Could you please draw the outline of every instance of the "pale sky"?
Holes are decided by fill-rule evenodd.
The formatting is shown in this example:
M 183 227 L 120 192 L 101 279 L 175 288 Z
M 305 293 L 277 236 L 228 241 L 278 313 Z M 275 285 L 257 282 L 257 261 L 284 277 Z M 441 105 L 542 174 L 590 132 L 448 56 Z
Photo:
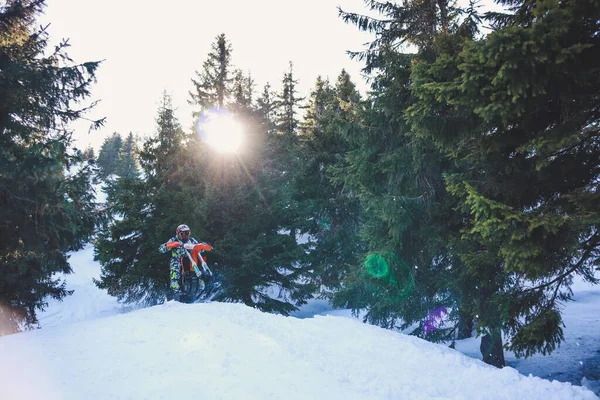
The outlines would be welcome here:
M 373 37 L 342 21 L 338 16 L 337 5 L 347 11 L 370 14 L 362 0 L 194 0 L 172 0 L 159 2 L 155 0 L 47 0 L 47 7 L 40 23 L 49 23 L 51 39 L 69 38 L 71 47 L 67 52 L 75 62 L 104 60 L 97 73 L 97 83 L 93 89 L 93 99 L 102 100 L 90 117 L 107 117 L 106 126 L 90 134 L 86 133 L 88 124 L 74 124 L 76 146 L 82 149 L 91 144 L 97 151 L 105 137 L 115 131 L 125 135 L 131 132 L 144 136 L 154 134 L 156 112 L 163 89 L 172 95 L 178 118 L 186 130 L 192 126 L 192 107 L 187 104 L 195 70 L 200 70 L 216 36 L 224 32 L 233 46 L 232 61 L 234 66 L 252 74 L 256 84 L 256 95 L 260 94 L 267 80 L 276 91 L 291 60 L 294 64 L 295 77 L 299 80 L 300 95 L 307 97 L 319 75 L 334 81 L 343 68 L 349 72 L 360 91 L 366 93 L 367 86 L 360 74 L 362 63 L 350 59 L 346 50 L 362 50 Z M 483 0 L 487 7 L 493 0 Z
M 49 30 L 52 39 L 70 38 L 69 55 L 77 62 L 105 59 L 97 74 L 97 83 L 93 89 L 93 98 L 101 100 L 92 116 L 108 118 L 105 127 L 88 135 L 86 126 L 78 124 L 74 126 L 78 148 L 85 148 L 89 143 L 98 149 L 105 137 L 115 131 L 125 135 L 130 131 L 142 135 L 152 134 L 155 129 L 155 116 L 162 91 L 166 89 L 172 96 L 181 124 L 187 129 L 192 125 L 191 108 L 187 103 L 192 78 L 195 70 L 200 70 L 217 34 L 225 33 L 233 47 L 232 60 L 235 67 L 251 73 L 255 80 L 257 95 L 268 80 L 276 90 L 291 60 L 294 64 L 295 77 L 299 80 L 301 95 L 309 94 L 318 75 L 334 80 L 344 67 L 362 91 L 367 88 L 360 75 L 361 63 L 348 58 L 346 50 L 361 50 L 371 36 L 358 31 L 354 26 L 345 24 L 338 16 L 337 5 L 349 11 L 366 12 L 362 0 L 305 0 L 301 1 L 273 0 L 238 1 L 174 0 L 160 2 L 136 0 L 48 0 L 42 23 L 51 23 Z

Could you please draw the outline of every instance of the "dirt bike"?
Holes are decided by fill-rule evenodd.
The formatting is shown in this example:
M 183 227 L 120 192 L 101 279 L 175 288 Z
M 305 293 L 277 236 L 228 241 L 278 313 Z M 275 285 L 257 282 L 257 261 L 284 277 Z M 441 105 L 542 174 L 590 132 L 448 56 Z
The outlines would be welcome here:
M 181 292 L 179 301 L 186 303 L 192 303 L 199 299 L 200 296 L 213 277 L 213 273 L 207 265 L 205 257 L 201 255 L 206 245 L 202 243 L 195 244 L 189 243 L 185 243 L 183 247 L 187 256 L 181 260 L 180 281 Z

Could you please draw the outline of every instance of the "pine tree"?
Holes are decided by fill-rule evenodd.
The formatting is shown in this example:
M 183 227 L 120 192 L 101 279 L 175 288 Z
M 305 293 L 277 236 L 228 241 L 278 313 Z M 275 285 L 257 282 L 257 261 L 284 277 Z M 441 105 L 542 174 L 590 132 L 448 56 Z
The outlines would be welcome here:
M 123 141 L 121 135 L 115 131 L 110 137 L 106 137 L 100 149 L 97 161 L 98 166 L 100 169 L 99 174 L 101 178 L 106 180 L 108 178 L 112 175 L 117 174 L 117 170 L 119 169 L 119 154 L 123 145 Z
M 205 235 L 206 220 L 201 208 L 197 174 L 202 172 L 201 161 L 185 153 L 185 144 L 194 137 L 187 138 L 176 119 L 170 96 L 164 93 L 157 115 L 157 134 L 145 142 L 140 158 L 144 181 L 136 176 L 119 178 L 107 186 L 107 203 L 114 218 L 110 224 L 100 232 L 95 246 L 96 256 L 102 266 L 102 276 L 96 284 L 124 303 L 139 303 L 150 305 L 162 302 L 168 294 L 169 270 L 169 257 L 158 252 L 158 246 L 173 236 L 175 228 L 182 223 L 186 223 L 192 227 L 194 236 L 201 238 Z
M 302 304 L 312 292 L 312 286 L 306 283 L 306 268 L 296 263 L 303 255 L 302 248 L 296 242 L 296 236 L 288 233 L 290 192 L 280 189 L 287 178 L 277 173 L 278 156 L 271 151 L 277 138 L 267 132 L 268 121 L 264 121 L 262 110 L 256 110 L 252 102 L 252 80 L 238 72 L 235 81 L 233 95 L 229 107 L 234 118 L 244 126 L 244 147 L 233 157 L 218 153 L 209 148 L 202 150 L 208 166 L 204 179 L 206 187 L 204 194 L 206 209 L 209 216 L 208 235 L 215 247 L 213 254 L 219 262 L 219 267 L 215 268 L 222 277 L 222 284 L 214 300 L 242 302 L 265 311 L 286 314 L 296 309 L 296 305 Z
M 55 275 L 71 272 L 67 252 L 80 249 L 91 236 L 99 216 L 94 200 L 94 192 L 91 186 L 91 166 L 83 160 L 81 152 L 69 149 L 72 142 L 68 124 L 84 116 L 88 108 L 75 108 L 75 104 L 87 99 L 99 64 L 95 61 L 75 65 L 65 52 L 68 42 L 63 41 L 51 51 L 47 51 L 48 35 L 44 27 L 36 28 L 36 17 L 43 10 L 44 0 L 32 1 L 8 1 L 0 4 L 0 109 L 0 261 L 0 335 L 11 333 L 34 326 L 37 322 L 36 311 L 44 309 L 48 298 L 61 299 L 68 295 L 64 282 Z M 93 121 L 92 128 L 100 126 L 103 121 Z
M 211 50 L 203 64 L 203 68 L 202 72 L 196 71 L 197 79 L 191 79 L 195 89 L 189 92 L 191 99 L 190 104 L 201 106 L 199 114 L 211 108 L 222 108 L 226 105 L 231 93 L 231 87 L 233 79 L 230 75 L 232 47 L 225 37 L 225 33 L 216 37 L 215 41 L 212 45 Z
M 96 161 L 95 152 L 93 148 L 94 147 L 88 146 L 83 153 L 83 159 L 86 161 L 94 162 Z
M 489 334 L 487 356 L 497 365 L 503 364 L 501 331 L 508 337 L 507 348 L 522 356 L 552 352 L 563 338 L 560 304 L 571 297 L 570 284 L 575 273 L 596 284 L 593 276 L 599 257 L 597 176 L 600 171 L 596 106 L 600 81 L 597 73 L 599 44 L 598 35 L 600 6 L 594 1 L 539 2 L 511 1 L 512 13 L 490 15 L 497 29 L 483 40 L 474 41 L 459 35 L 441 39 L 435 49 L 439 54 L 435 60 L 423 59 L 414 68 L 415 93 L 419 100 L 410 113 L 414 127 L 420 135 L 432 138 L 461 168 L 447 176 L 447 188 L 459 199 L 464 227 L 455 251 L 464 263 L 470 279 L 476 282 L 471 291 L 472 307 L 479 317 L 478 328 Z
M 316 86 L 310 97 L 304 121 L 301 127 L 302 173 L 296 182 L 295 193 L 305 224 L 300 230 L 309 235 L 310 240 L 307 246 L 310 250 L 308 262 L 319 285 L 328 290 L 338 289 L 342 279 L 348 272 L 349 266 L 359 264 L 358 258 L 367 250 L 358 237 L 360 210 L 358 199 L 344 189 L 343 185 L 334 183 L 332 170 L 341 166 L 345 153 L 350 149 L 345 129 L 353 122 L 352 106 L 360 103 L 360 97 L 346 72 L 342 71 L 334 89 L 327 81 L 317 78 Z
M 363 211 L 360 227 L 360 236 L 368 245 L 368 253 L 361 264 L 353 265 L 343 281 L 343 288 L 334 297 L 334 305 L 350 307 L 356 311 L 366 309 L 366 320 L 388 328 L 398 327 L 404 329 L 414 326 L 412 333 L 430 340 L 453 339 L 466 306 L 461 301 L 460 283 L 452 275 L 453 270 L 461 265 L 452 251 L 451 239 L 460 222 L 453 210 L 456 202 L 446 191 L 443 174 L 453 168 L 429 138 L 415 137 L 404 113 L 414 102 L 411 85 L 411 70 L 416 54 L 402 51 L 405 43 L 416 45 L 421 53 L 428 54 L 437 36 L 443 36 L 456 27 L 455 21 L 450 19 L 446 2 L 427 1 L 402 4 L 367 1 L 371 9 L 384 15 L 381 20 L 340 11 L 345 20 L 377 35 L 366 51 L 353 54 L 366 62 L 364 71 L 369 74 L 372 92 L 368 101 L 352 108 L 357 118 L 348 128 L 349 148 L 344 157 L 344 163 L 333 169 L 333 179 L 357 196 Z M 431 327 L 431 320 L 445 312 L 444 324 Z
M 117 167 L 115 172 L 119 177 L 131 179 L 138 177 L 137 156 L 137 145 L 132 132 L 131 131 L 123 143 L 119 152 Z
M 294 78 L 293 71 L 293 65 L 290 61 L 288 71 L 284 73 L 284 76 L 282 82 L 282 91 L 279 95 L 277 100 L 276 123 L 278 132 L 282 135 L 293 136 L 298 133 L 299 121 L 297 116 L 300 103 L 304 98 L 297 98 L 297 89 L 298 81 Z
M 257 100 L 257 109 L 259 114 L 261 118 L 262 123 L 265 130 L 269 135 L 275 134 L 276 127 L 275 126 L 275 108 L 276 110 L 275 94 L 271 91 L 271 87 L 268 82 L 264 87 L 261 96 Z

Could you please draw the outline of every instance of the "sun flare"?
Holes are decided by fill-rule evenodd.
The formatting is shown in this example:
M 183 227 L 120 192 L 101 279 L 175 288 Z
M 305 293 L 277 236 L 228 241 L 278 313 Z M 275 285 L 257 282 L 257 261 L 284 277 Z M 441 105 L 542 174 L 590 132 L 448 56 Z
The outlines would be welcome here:
M 243 126 L 228 113 L 208 113 L 205 117 L 201 124 L 199 124 L 199 131 L 203 140 L 216 150 L 222 153 L 237 153 L 243 141 Z

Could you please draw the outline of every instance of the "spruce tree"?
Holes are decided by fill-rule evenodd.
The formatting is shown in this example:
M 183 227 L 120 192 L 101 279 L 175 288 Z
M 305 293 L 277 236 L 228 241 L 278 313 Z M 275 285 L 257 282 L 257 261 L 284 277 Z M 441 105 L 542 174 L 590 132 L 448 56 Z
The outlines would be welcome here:
M 233 117 L 244 126 L 244 139 L 243 148 L 233 155 L 221 154 L 210 148 L 203 148 L 202 153 L 208 167 L 204 174 L 205 188 L 204 196 L 208 221 L 208 239 L 216 246 L 212 254 L 220 265 L 214 269 L 222 276 L 222 283 L 213 300 L 242 302 L 265 311 L 286 314 L 296 309 L 312 292 L 312 287 L 306 283 L 306 268 L 296 262 L 304 253 L 286 224 L 289 220 L 288 208 L 290 197 L 289 191 L 281 190 L 282 184 L 287 178 L 277 173 L 277 154 L 272 152 L 275 137 L 268 132 L 268 121 L 264 120 L 262 110 L 257 110 L 252 101 L 252 80 L 237 72 L 231 101 L 228 106 Z
M 223 159 L 223 155 L 208 151 L 205 156 L 209 166 L 205 175 L 206 183 L 205 201 L 208 218 L 207 238 L 215 247 L 213 253 L 219 265 L 216 269 L 223 277 L 222 287 L 214 300 L 241 302 L 264 311 L 287 314 L 295 309 L 312 291 L 304 281 L 305 269 L 295 262 L 302 257 L 302 250 L 292 235 L 286 233 L 290 229 L 285 225 L 288 194 L 281 190 L 269 167 L 273 162 L 266 151 L 264 131 L 251 127 L 255 132 L 247 130 L 245 150 L 232 160 Z
M 272 91 L 269 82 L 264 86 L 263 91 L 257 101 L 256 107 L 262 122 L 263 126 L 265 130 L 269 135 L 273 135 L 276 129 L 275 124 L 275 114 L 276 104 L 275 95 Z
M 93 148 L 94 147 L 88 146 L 84 151 L 82 156 L 85 161 L 95 162 L 96 161 L 95 152 Z
M 117 166 L 115 173 L 122 178 L 134 178 L 138 176 L 137 157 L 138 152 L 136 142 L 132 132 L 131 131 L 123 143 L 119 152 Z
M 184 151 L 189 139 L 182 130 L 175 116 L 170 96 L 164 92 L 156 119 L 157 133 L 144 143 L 140 158 L 144 179 L 135 176 L 123 176 L 107 185 L 107 203 L 114 218 L 108 226 L 99 233 L 95 248 L 96 256 L 102 266 L 102 273 L 97 285 L 124 303 L 139 303 L 150 305 L 162 302 L 168 294 L 169 270 L 169 257 L 158 252 L 158 246 L 174 236 L 174 229 L 183 222 L 192 227 L 194 237 L 204 238 L 206 222 L 202 213 L 198 188 L 199 174 L 202 170 L 201 160 Z
M 298 83 L 293 74 L 293 65 L 291 61 L 289 64 L 289 70 L 285 72 L 282 81 L 282 90 L 277 99 L 276 123 L 277 129 L 279 134 L 289 137 L 292 137 L 298 133 L 299 122 L 298 115 L 298 109 L 303 98 L 299 98 L 297 95 L 297 87 Z
M 99 216 L 94 200 L 94 192 L 91 186 L 91 167 L 83 158 L 81 152 L 71 149 L 72 141 L 68 123 L 83 117 L 88 109 L 75 106 L 89 97 L 99 63 L 93 61 L 75 65 L 65 52 L 68 42 L 64 40 L 49 52 L 47 48 L 49 38 L 45 28 L 36 26 L 36 18 L 42 12 L 44 0 L 7 1 L 0 4 L 0 259 L 0 335 L 11 333 L 34 326 L 37 322 L 36 312 L 44 309 L 48 298 L 61 299 L 69 294 L 58 274 L 71 272 L 67 253 L 81 248 L 91 235 Z M 99 127 L 103 121 L 93 121 L 92 127 Z
M 109 228 L 102 231 L 96 247 L 97 256 L 103 266 L 102 278 L 98 284 L 123 301 L 155 304 L 163 300 L 167 292 L 169 257 L 158 253 L 157 248 L 171 237 L 176 226 L 184 222 L 191 227 L 193 236 L 215 246 L 207 255 L 209 264 L 218 263 L 213 270 L 219 282 L 211 296 L 213 300 L 242 302 L 265 311 L 287 314 L 313 292 L 306 282 L 305 269 L 296 262 L 303 253 L 294 236 L 287 234 L 281 222 L 287 213 L 285 206 L 289 204 L 289 193 L 280 191 L 279 181 L 272 179 L 275 160 L 269 152 L 268 136 L 252 100 L 252 81 L 239 73 L 237 96 L 224 95 L 231 114 L 245 126 L 244 148 L 235 154 L 222 154 L 202 143 L 197 135 L 184 135 L 174 117 L 168 97 L 159 111 L 158 136 L 147 142 L 139 155 L 144 178 L 136 179 L 119 178 L 108 190 L 108 200 L 112 211 L 121 217 L 114 220 Z M 205 86 L 207 92 L 215 91 L 214 87 Z
M 270 170 L 274 182 L 278 182 L 279 187 L 286 199 L 282 205 L 287 211 L 282 222 L 285 226 L 289 227 L 289 235 L 295 239 L 298 230 L 295 224 L 299 221 L 298 206 L 297 202 L 294 198 L 294 186 L 302 168 L 299 142 L 298 137 L 300 122 L 298 115 L 298 110 L 303 99 L 297 96 L 297 88 L 298 83 L 293 74 L 293 66 L 290 61 L 289 70 L 283 74 L 281 92 L 277 94 L 274 106 L 274 130 L 275 134 L 267 143 L 269 154 L 267 158 L 273 160 Z
M 597 75 L 599 46 L 598 35 L 600 8 L 595 1 L 540 2 L 514 1 L 509 14 L 489 14 L 496 29 L 483 40 L 474 41 L 459 34 L 439 39 L 436 59 L 423 58 L 416 64 L 413 76 L 418 103 L 409 112 L 418 135 L 431 138 L 460 168 L 447 175 L 447 188 L 458 198 L 464 226 L 454 251 L 467 267 L 460 278 L 474 281 L 470 295 L 473 312 L 478 314 L 478 328 L 489 334 L 487 355 L 495 365 L 503 365 L 501 331 L 506 335 L 508 348 L 518 356 L 529 356 L 538 352 L 546 354 L 554 350 L 563 338 L 560 304 L 571 297 L 569 286 L 575 274 L 593 282 L 599 254 L 597 177 L 600 166 L 596 106 L 600 81 Z
M 117 174 L 117 170 L 119 169 L 119 154 L 123 145 L 123 141 L 121 135 L 115 131 L 111 136 L 105 138 L 99 152 L 97 163 L 100 170 L 99 174 L 101 178 L 106 179 L 112 175 Z
M 237 70 L 234 75 L 232 87 L 232 100 L 228 106 L 228 107 L 233 113 L 242 114 L 247 113 L 253 110 L 254 82 L 250 74 L 246 77 L 241 70 Z
M 224 34 L 219 34 L 212 45 L 211 50 L 203 64 L 203 68 L 201 72 L 196 71 L 196 79 L 192 79 L 194 90 L 189 92 L 191 98 L 190 104 L 200 106 L 200 111 L 196 114 L 200 114 L 211 108 L 223 108 L 227 103 L 230 97 L 233 78 L 230 74 L 232 46 L 227 40 Z
M 350 52 L 353 56 L 365 61 L 365 72 L 369 73 L 378 69 L 381 51 L 402 51 L 402 47 L 407 44 L 422 50 L 428 47 L 438 35 L 445 35 L 453 28 L 456 23 L 457 14 L 463 14 L 464 10 L 452 6 L 452 2 L 448 0 L 420 0 L 401 3 L 395 2 L 383 2 L 375 0 L 365 0 L 366 4 L 372 12 L 379 14 L 382 18 L 377 18 L 345 11 L 339 8 L 339 14 L 345 22 L 353 24 L 361 30 L 373 33 L 376 37 L 369 45 L 366 51 L 358 52 Z
M 465 307 L 461 302 L 461 292 L 450 271 L 460 263 L 452 252 L 450 239 L 459 226 L 459 220 L 453 210 L 455 201 L 446 190 L 442 175 L 452 167 L 429 138 L 415 137 L 404 113 L 414 102 L 411 87 L 411 70 L 416 54 L 403 50 L 404 43 L 416 45 L 419 51 L 427 53 L 438 35 L 445 35 L 455 24 L 449 18 L 447 2 L 425 1 L 402 4 L 368 1 L 371 10 L 384 14 L 382 19 L 377 19 L 341 11 L 341 16 L 361 29 L 373 32 L 376 38 L 364 52 L 353 54 L 366 62 L 364 71 L 369 74 L 372 92 L 368 101 L 351 108 L 357 119 L 348 129 L 349 147 L 344 156 L 344 163 L 333 169 L 333 179 L 355 194 L 363 211 L 360 226 L 360 236 L 368 245 L 368 253 L 360 264 L 355 264 L 343 280 L 343 288 L 334 297 L 336 305 L 366 310 L 365 320 L 390 328 L 413 328 L 412 333 L 430 340 L 453 339 Z M 444 323 L 432 327 L 430 321 L 445 313 Z
M 350 148 L 347 128 L 354 122 L 352 108 L 360 103 L 360 97 L 346 72 L 342 71 L 334 87 L 319 77 L 309 99 L 307 110 L 300 132 L 302 164 L 302 173 L 296 183 L 294 198 L 298 201 L 304 225 L 299 230 L 309 236 L 309 251 L 308 264 L 314 272 L 315 281 L 325 290 L 331 291 L 339 288 L 342 279 L 348 273 L 350 265 L 356 265 L 366 249 L 358 237 L 360 210 L 358 199 L 342 185 L 333 181 L 334 169 L 342 167 L 344 155 Z
M 434 330 L 428 328 L 427 323 L 433 312 L 444 308 L 448 310 L 455 305 L 448 288 L 448 267 L 452 262 L 444 240 L 453 221 L 451 205 L 443 185 L 442 172 L 444 168 L 443 161 L 430 143 L 412 138 L 402 113 L 411 103 L 409 78 L 412 56 L 393 52 L 381 55 L 381 62 L 387 65 L 385 71 L 373 78 L 373 100 L 362 109 L 354 108 L 360 118 L 354 122 L 349 151 L 345 154 L 344 163 L 334 170 L 334 178 L 357 196 L 363 210 L 360 227 L 360 237 L 367 243 L 368 252 L 360 263 L 353 268 L 343 281 L 343 289 L 335 295 L 336 305 L 366 310 L 365 318 L 369 321 L 388 328 L 397 327 L 404 329 L 413 326 L 412 334 L 432 340 L 446 339 L 452 336 L 454 326 L 452 318 Z

